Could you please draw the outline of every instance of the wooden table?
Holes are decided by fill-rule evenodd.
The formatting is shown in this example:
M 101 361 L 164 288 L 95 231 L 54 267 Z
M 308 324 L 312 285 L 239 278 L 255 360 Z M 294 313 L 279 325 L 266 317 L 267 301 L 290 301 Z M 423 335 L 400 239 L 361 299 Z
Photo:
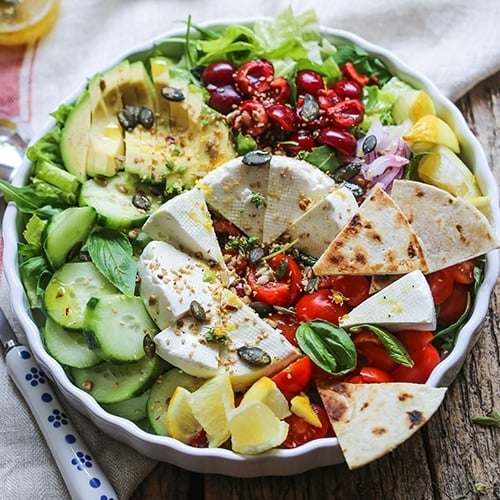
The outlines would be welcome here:
M 294 476 L 241 479 L 219 475 L 195 474 L 161 462 L 144 481 L 132 497 L 133 500 L 188 499 L 226 500 L 231 499 L 333 499 L 338 500 L 371 499 L 440 499 L 447 500 L 470 499 L 500 499 L 500 432 L 498 428 L 481 426 L 472 422 L 473 417 L 489 414 L 494 408 L 500 409 L 500 285 L 498 282 L 490 303 L 489 315 L 474 350 L 469 354 L 461 371 L 450 387 L 444 402 L 429 424 L 390 454 L 363 468 L 350 472 L 345 464 L 322 468 Z M 498 184 L 500 176 L 500 72 L 473 89 L 457 103 L 484 148 Z

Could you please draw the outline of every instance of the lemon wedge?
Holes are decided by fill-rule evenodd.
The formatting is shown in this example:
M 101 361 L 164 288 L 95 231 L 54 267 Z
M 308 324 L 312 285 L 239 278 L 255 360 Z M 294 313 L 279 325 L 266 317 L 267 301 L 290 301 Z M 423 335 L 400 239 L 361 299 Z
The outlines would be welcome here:
M 197 420 L 194 415 L 191 407 L 190 400 L 191 393 L 184 387 L 178 386 L 174 391 L 170 400 L 167 413 L 165 419 L 165 424 L 169 435 L 174 438 L 184 443 L 188 443 L 192 437 L 196 435 L 202 428 L 201 424 Z
M 240 403 L 240 406 L 252 401 L 260 401 L 267 405 L 280 420 L 290 415 L 290 412 L 287 399 L 279 389 L 273 380 L 268 377 L 261 377 L 250 387 L 244 395 Z
M 292 413 L 302 418 L 307 422 L 316 427 L 322 427 L 322 424 L 318 416 L 314 411 L 311 405 L 309 398 L 306 394 L 302 393 L 301 394 L 294 396 L 291 401 L 291 409 Z
M 201 424 L 207 435 L 209 447 L 218 447 L 228 439 L 230 435 L 227 416 L 230 411 L 234 409 L 234 394 L 228 374 L 225 372 L 221 372 L 206 382 L 198 389 L 190 394 L 189 400 L 194 418 Z
M 410 145 L 421 143 L 439 144 L 447 147 L 457 154 L 460 150 L 458 140 L 455 134 L 449 125 L 445 121 L 434 115 L 425 115 L 416 121 L 403 136 L 404 140 L 410 143 Z
M 477 182 L 476 177 L 460 158 L 449 148 L 441 145 L 431 147 L 429 154 L 424 155 L 420 161 L 418 167 L 418 173 L 421 180 L 427 183 L 443 189 L 456 196 L 468 199 L 474 199 L 482 197 Z
M 229 419 L 229 426 L 233 451 L 244 454 L 258 454 L 281 445 L 286 438 L 288 433 L 288 423 L 279 419 L 267 405 L 260 401 L 253 400 L 239 406 L 230 412 Z

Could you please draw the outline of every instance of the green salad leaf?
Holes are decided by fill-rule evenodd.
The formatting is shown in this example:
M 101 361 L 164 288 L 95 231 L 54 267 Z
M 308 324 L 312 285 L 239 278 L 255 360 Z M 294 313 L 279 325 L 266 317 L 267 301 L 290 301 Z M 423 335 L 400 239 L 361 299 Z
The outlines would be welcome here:
M 102 229 L 92 233 L 89 237 L 87 244 L 89 255 L 99 271 L 115 286 L 126 296 L 133 296 L 135 292 L 136 279 L 137 273 L 137 263 L 133 256 L 133 247 L 126 235 L 118 231 L 110 229 Z
M 326 371 L 332 374 L 337 375 L 348 373 L 355 368 L 357 360 L 356 350 L 353 342 L 348 333 L 343 329 L 329 322 L 322 320 L 315 320 L 301 323 L 297 329 L 296 336 L 298 344 L 304 353 L 308 355 L 315 364 Z

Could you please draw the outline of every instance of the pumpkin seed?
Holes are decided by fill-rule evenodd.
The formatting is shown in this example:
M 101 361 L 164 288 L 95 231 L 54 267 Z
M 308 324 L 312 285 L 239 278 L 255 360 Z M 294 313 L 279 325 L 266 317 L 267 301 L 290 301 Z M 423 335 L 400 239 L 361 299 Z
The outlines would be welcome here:
M 320 110 L 319 105 L 315 98 L 311 95 L 306 93 L 304 96 L 304 99 L 302 107 L 300 111 L 301 118 L 305 121 L 311 121 L 317 118 L 319 115 Z
M 153 126 L 155 121 L 155 117 L 153 111 L 149 108 L 146 106 L 142 106 L 139 111 L 138 114 L 138 121 L 144 128 L 149 129 Z
M 178 102 L 185 100 L 185 96 L 181 90 L 177 88 L 169 86 L 166 86 L 161 89 L 161 93 L 162 97 L 169 101 Z
M 198 302 L 198 301 L 194 300 L 190 302 L 190 311 L 193 316 L 195 320 L 201 323 L 205 322 L 207 318 L 206 316 L 206 312 L 202 305 Z
M 256 246 L 252 248 L 251 248 L 248 254 L 248 265 L 253 266 L 260 262 L 263 258 L 265 254 L 264 250 L 262 246 Z
M 287 275 L 289 267 L 288 263 L 288 259 L 284 258 L 283 258 L 278 264 L 275 271 L 276 277 L 278 281 L 283 279 Z
M 265 317 L 267 316 L 274 311 L 274 307 L 264 302 L 259 301 L 255 301 L 248 304 L 260 317 Z
M 358 174 L 361 168 L 361 162 L 357 160 L 349 163 L 337 169 L 334 174 L 334 180 L 338 182 L 348 181 L 354 177 Z
M 128 131 L 132 131 L 136 126 L 138 122 L 138 109 L 132 106 L 128 106 L 121 109 L 118 113 L 117 117 L 119 122 L 123 129 Z
M 151 202 L 147 196 L 140 194 L 135 194 L 132 198 L 132 203 L 136 208 L 141 209 L 147 211 L 151 209 Z
M 374 150 L 377 144 L 377 139 L 375 135 L 370 135 L 366 136 L 362 144 L 362 150 L 364 154 L 368 154 Z
M 148 358 L 153 358 L 155 355 L 156 350 L 156 346 L 150 334 L 146 334 L 143 339 L 143 348 L 145 353 Z
M 263 366 L 267 365 L 271 363 L 271 359 L 270 355 L 260 348 L 255 346 L 253 347 L 243 346 L 239 348 L 238 347 L 237 352 L 240 358 L 255 366 Z
M 255 150 L 249 152 L 244 155 L 242 159 L 242 163 L 248 166 L 254 166 L 258 167 L 269 163 L 272 157 L 272 153 L 268 151 L 259 150 Z

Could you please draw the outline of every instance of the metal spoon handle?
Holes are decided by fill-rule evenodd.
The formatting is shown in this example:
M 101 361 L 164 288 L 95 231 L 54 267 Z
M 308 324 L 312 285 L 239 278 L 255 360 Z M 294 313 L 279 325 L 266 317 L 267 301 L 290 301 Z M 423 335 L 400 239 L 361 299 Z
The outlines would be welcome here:
M 10 348 L 6 355 L 6 364 L 11 377 L 27 402 L 37 422 L 59 468 L 68 490 L 73 500 L 89 500 L 96 499 L 117 500 L 118 496 L 110 483 L 63 410 L 58 398 L 50 386 L 48 380 L 28 348 L 23 345 Z

